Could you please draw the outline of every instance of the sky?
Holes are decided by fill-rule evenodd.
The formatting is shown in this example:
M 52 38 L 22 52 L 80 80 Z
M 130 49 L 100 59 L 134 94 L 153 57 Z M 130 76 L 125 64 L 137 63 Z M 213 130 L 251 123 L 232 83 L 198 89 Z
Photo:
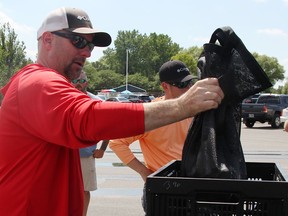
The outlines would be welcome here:
M 0 0 L 0 25 L 8 21 L 18 36 L 18 40 L 25 43 L 27 56 L 34 60 L 36 59 L 37 49 L 36 34 L 39 27 L 49 12 L 59 7 L 75 7 L 80 8 L 87 12 L 93 24 L 93 28 L 108 32 L 112 38 L 112 44 L 108 47 L 113 48 L 113 40 L 115 40 L 119 31 L 127 31 L 138 30 L 140 34 L 146 34 L 155 33 L 168 35 L 172 41 L 178 44 L 183 48 L 188 48 L 194 46 L 201 46 L 209 41 L 211 35 L 215 29 L 225 26 L 230 26 L 241 39 L 249 51 L 277 58 L 279 63 L 284 66 L 286 72 L 284 76 L 288 78 L 288 0 L 203 0 L 199 1 L 189 0 L 147 0 L 143 1 L 131 0 L 107 0 L 103 1 L 93 0 L 58 0 L 40 1 L 30 0 L 20 1 Z M 92 56 L 87 60 L 95 61 L 102 57 L 104 48 L 96 47 L 93 51 Z

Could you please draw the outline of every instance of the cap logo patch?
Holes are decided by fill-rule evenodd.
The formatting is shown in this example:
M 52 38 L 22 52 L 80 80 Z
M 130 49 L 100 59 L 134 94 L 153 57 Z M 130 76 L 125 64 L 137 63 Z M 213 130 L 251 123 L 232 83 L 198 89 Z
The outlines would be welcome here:
M 189 69 L 187 68 L 181 68 L 177 69 L 178 74 L 179 73 L 185 71 L 189 72 Z
M 77 19 L 86 21 L 90 21 L 88 17 L 78 15 L 77 18 Z

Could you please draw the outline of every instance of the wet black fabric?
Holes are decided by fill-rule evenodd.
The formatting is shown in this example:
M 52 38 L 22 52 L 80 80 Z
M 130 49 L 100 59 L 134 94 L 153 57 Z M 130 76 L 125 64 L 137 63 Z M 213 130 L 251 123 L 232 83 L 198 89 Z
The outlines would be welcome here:
M 218 78 L 220 86 L 226 96 L 218 108 L 201 113 L 194 117 L 188 132 L 184 145 L 182 154 L 181 171 L 181 176 L 198 177 L 231 178 L 236 179 L 246 179 L 246 165 L 240 139 L 241 117 L 241 103 L 243 99 L 258 92 L 262 91 L 272 86 L 266 74 L 252 55 L 246 48 L 241 40 L 230 27 L 224 27 L 215 30 L 211 37 L 210 42 L 203 46 L 204 50 L 199 59 L 198 63 L 199 75 L 201 79 L 209 77 L 214 77 Z

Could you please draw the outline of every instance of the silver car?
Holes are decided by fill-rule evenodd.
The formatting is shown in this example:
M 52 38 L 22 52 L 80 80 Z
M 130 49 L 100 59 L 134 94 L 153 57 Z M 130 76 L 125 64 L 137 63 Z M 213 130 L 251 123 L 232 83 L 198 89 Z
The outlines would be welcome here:
M 281 125 L 283 123 L 284 124 L 287 119 L 288 121 L 288 107 L 284 108 L 282 111 L 282 116 L 281 114 L 280 119 Z

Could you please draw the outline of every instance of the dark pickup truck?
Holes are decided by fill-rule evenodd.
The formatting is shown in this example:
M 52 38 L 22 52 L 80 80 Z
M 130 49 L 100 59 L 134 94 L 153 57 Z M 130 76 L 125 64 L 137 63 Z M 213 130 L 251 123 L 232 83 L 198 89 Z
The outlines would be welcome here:
M 268 122 L 268 124 L 270 124 L 272 128 L 278 128 L 281 126 L 280 117 L 284 108 L 288 107 L 288 95 L 280 94 L 261 94 L 255 103 L 242 103 L 242 114 L 243 122 L 247 127 L 252 128 L 254 125 L 256 121 L 263 123 Z

